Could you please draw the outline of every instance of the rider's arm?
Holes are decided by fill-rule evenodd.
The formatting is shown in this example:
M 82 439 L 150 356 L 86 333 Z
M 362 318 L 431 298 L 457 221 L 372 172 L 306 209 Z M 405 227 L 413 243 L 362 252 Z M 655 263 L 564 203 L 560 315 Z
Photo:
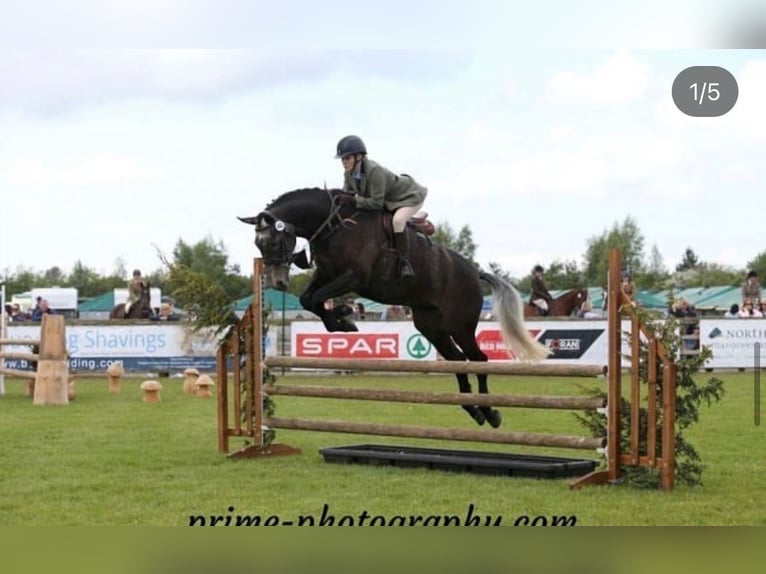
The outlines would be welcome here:
M 360 209 L 373 210 L 384 210 L 386 185 L 385 174 L 384 170 L 378 167 L 374 167 L 366 174 L 367 180 L 367 187 L 369 195 L 365 196 L 359 195 L 356 196 L 356 207 Z

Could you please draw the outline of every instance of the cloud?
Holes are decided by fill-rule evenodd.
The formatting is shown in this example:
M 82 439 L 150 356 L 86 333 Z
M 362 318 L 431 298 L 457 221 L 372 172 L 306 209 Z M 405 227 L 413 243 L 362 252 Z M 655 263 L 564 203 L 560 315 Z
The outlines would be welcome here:
M 650 74 L 649 66 L 626 51 L 618 51 L 606 61 L 589 72 L 575 72 L 571 71 L 561 72 L 552 77 L 548 84 L 547 97 L 556 101 L 569 101 L 593 103 L 621 103 L 637 99 L 645 95 L 649 86 Z
M 111 154 L 100 154 L 84 158 L 71 164 L 47 162 L 31 158 L 15 160 L 10 164 L 8 172 L 9 183 L 18 185 L 45 186 L 55 185 L 60 186 L 84 186 L 95 185 L 99 186 L 123 183 L 146 183 L 157 178 L 157 174 L 145 168 L 139 166 L 132 158 Z
M 316 81 L 344 72 L 360 82 L 374 77 L 414 83 L 448 77 L 471 61 L 467 53 L 454 52 L 311 51 L 307 50 L 272 52 L 256 50 L 110 50 L 101 51 L 0 51 L 0 108 L 49 115 L 68 113 L 86 106 L 142 98 L 206 103 L 220 101 L 232 96 L 283 86 L 312 86 Z

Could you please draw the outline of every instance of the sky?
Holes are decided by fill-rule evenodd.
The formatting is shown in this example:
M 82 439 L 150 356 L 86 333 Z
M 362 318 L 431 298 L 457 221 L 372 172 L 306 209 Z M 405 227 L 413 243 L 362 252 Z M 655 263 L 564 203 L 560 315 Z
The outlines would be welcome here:
M 235 218 L 256 214 L 281 193 L 302 187 L 341 186 L 343 170 L 333 154 L 339 137 L 355 133 L 365 140 L 371 158 L 396 172 L 410 174 L 429 189 L 425 207 L 433 221 L 471 227 L 481 265 L 495 262 L 518 278 L 538 263 L 573 260 L 580 264 L 589 239 L 632 216 L 644 235 L 646 253 L 655 244 L 671 269 L 690 245 L 701 259 L 740 268 L 766 248 L 759 220 L 766 173 L 762 157 L 766 139 L 766 51 L 762 11 L 744 3 L 697 1 L 627 3 L 475 1 L 372 2 L 357 6 L 337 1 L 280 3 L 194 0 L 143 1 L 42 3 L 32 0 L 4 7 L 0 33 L 0 273 L 57 266 L 69 272 L 77 259 L 101 273 L 111 273 L 118 263 L 150 272 L 162 266 L 157 251 L 169 255 L 179 238 L 190 244 L 209 237 L 224 244 L 230 261 L 247 271 L 257 253 L 252 229 Z M 686 67 L 723 66 L 736 78 L 740 95 L 732 110 L 719 118 L 694 118 L 676 109 L 670 93 L 674 78 Z

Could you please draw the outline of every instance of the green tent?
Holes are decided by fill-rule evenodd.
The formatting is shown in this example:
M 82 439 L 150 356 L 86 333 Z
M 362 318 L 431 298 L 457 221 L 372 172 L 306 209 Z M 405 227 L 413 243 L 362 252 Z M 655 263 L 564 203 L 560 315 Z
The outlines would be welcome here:
M 273 289 L 266 289 L 264 292 L 264 307 L 269 307 L 275 312 L 281 312 L 283 309 L 283 299 L 284 301 L 284 311 L 299 311 L 303 309 L 299 299 L 295 295 Z M 234 311 L 245 311 L 252 302 L 252 295 L 234 302 Z
M 109 291 L 89 299 L 83 302 L 78 305 L 78 312 L 89 312 L 93 313 L 104 312 L 109 312 L 114 306 L 114 291 Z

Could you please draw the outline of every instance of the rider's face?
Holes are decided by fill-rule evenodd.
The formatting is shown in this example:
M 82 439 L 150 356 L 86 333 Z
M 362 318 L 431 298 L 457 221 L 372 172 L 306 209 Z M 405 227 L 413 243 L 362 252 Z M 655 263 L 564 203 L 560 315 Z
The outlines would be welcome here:
M 343 166 L 345 172 L 349 172 L 353 169 L 356 163 L 355 156 L 351 155 L 341 157 L 341 162 Z

